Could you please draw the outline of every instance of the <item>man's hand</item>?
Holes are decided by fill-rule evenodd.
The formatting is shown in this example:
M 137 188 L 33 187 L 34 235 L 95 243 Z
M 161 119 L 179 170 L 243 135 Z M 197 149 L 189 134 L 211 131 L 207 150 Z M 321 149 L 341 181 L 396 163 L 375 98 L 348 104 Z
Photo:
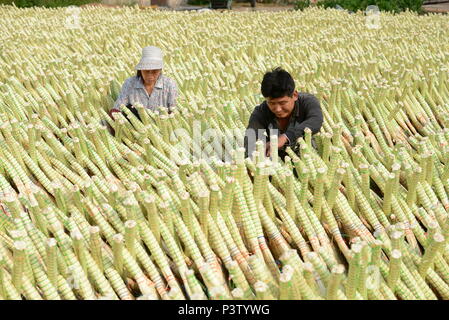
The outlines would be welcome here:
M 278 137 L 278 149 L 281 149 L 288 141 L 287 135 L 283 134 Z M 265 152 L 267 157 L 270 157 L 271 154 L 270 143 L 267 143 L 266 146 L 266 152 Z
M 270 150 L 271 152 L 270 147 L 270 143 L 266 143 L 265 155 L 266 157 L 270 157 Z
M 278 137 L 278 149 L 282 148 L 288 141 L 288 138 L 286 134 L 283 134 Z

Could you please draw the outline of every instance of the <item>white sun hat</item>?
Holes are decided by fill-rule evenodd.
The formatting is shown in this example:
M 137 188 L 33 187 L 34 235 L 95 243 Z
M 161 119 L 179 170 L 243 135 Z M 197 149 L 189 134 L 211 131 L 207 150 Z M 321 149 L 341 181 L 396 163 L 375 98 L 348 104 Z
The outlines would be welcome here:
M 153 46 L 147 46 L 142 49 L 142 55 L 141 59 L 135 68 L 137 70 L 153 70 L 162 69 L 163 67 L 163 53 L 161 49 L 157 47 Z

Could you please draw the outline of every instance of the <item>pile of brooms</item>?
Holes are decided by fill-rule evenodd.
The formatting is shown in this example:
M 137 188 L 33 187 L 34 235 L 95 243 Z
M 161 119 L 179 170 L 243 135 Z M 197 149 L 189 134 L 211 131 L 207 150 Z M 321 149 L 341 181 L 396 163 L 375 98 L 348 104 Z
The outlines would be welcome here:
M 0 299 L 449 299 L 449 199 L 449 100 L 447 39 L 449 30 L 447 18 L 436 15 L 420 17 L 409 12 L 398 15 L 381 14 L 381 29 L 367 29 L 363 15 L 316 9 L 299 12 L 265 13 L 179 13 L 132 9 L 83 9 L 80 13 L 80 29 L 64 27 L 65 10 L 1 8 L 1 29 L 5 31 L 0 58 L 0 201 Z M 309 130 L 300 140 L 301 158 L 290 152 L 285 162 L 264 158 L 260 142 L 253 159 L 245 158 L 240 143 L 251 110 L 263 100 L 255 94 L 264 71 L 278 64 L 292 72 L 300 90 L 317 94 L 326 120 L 317 138 L 318 151 L 311 147 Z M 150 113 L 137 104 L 142 123 L 130 112 L 113 122 L 106 113 L 119 93 L 121 81 L 130 74 L 142 47 L 151 42 L 159 44 L 166 52 L 166 73 L 176 79 L 181 93 L 177 110 L 169 115 L 163 110 Z M 211 142 L 204 136 L 194 138 L 195 124 L 201 132 L 212 129 L 220 139 Z M 99 120 L 107 120 L 116 132 L 111 136 Z M 147 31 L 158 25 L 158 34 Z M 265 40 L 261 44 L 255 39 L 263 35 Z M 180 24 L 188 31 L 179 34 Z

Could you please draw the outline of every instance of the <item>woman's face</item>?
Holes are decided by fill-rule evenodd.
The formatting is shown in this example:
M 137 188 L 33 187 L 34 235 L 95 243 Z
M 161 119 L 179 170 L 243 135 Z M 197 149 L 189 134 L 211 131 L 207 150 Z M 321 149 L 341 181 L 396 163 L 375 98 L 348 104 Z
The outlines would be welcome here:
M 161 69 L 156 69 L 158 70 L 141 70 L 141 73 L 145 84 L 154 84 L 158 78 L 161 72 Z

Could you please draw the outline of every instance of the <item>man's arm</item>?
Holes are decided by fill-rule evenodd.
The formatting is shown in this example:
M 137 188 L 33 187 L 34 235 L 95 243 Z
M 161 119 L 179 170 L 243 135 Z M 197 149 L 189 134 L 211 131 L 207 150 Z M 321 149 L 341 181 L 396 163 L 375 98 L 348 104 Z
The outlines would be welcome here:
M 289 141 L 289 146 L 295 146 L 298 138 L 304 136 L 304 130 L 306 127 L 310 128 L 313 134 L 317 133 L 320 131 L 323 121 L 323 116 L 319 100 L 313 95 L 304 96 L 303 105 L 306 111 L 306 117 L 304 121 L 300 123 L 296 122 L 288 127 L 285 133 Z
M 245 153 L 245 157 L 251 156 L 255 149 L 255 144 L 257 140 L 266 140 L 262 133 L 265 132 L 268 126 L 268 120 L 264 114 L 263 109 L 263 105 L 261 104 L 254 109 L 250 117 L 248 125 L 245 134 L 244 141 Z

